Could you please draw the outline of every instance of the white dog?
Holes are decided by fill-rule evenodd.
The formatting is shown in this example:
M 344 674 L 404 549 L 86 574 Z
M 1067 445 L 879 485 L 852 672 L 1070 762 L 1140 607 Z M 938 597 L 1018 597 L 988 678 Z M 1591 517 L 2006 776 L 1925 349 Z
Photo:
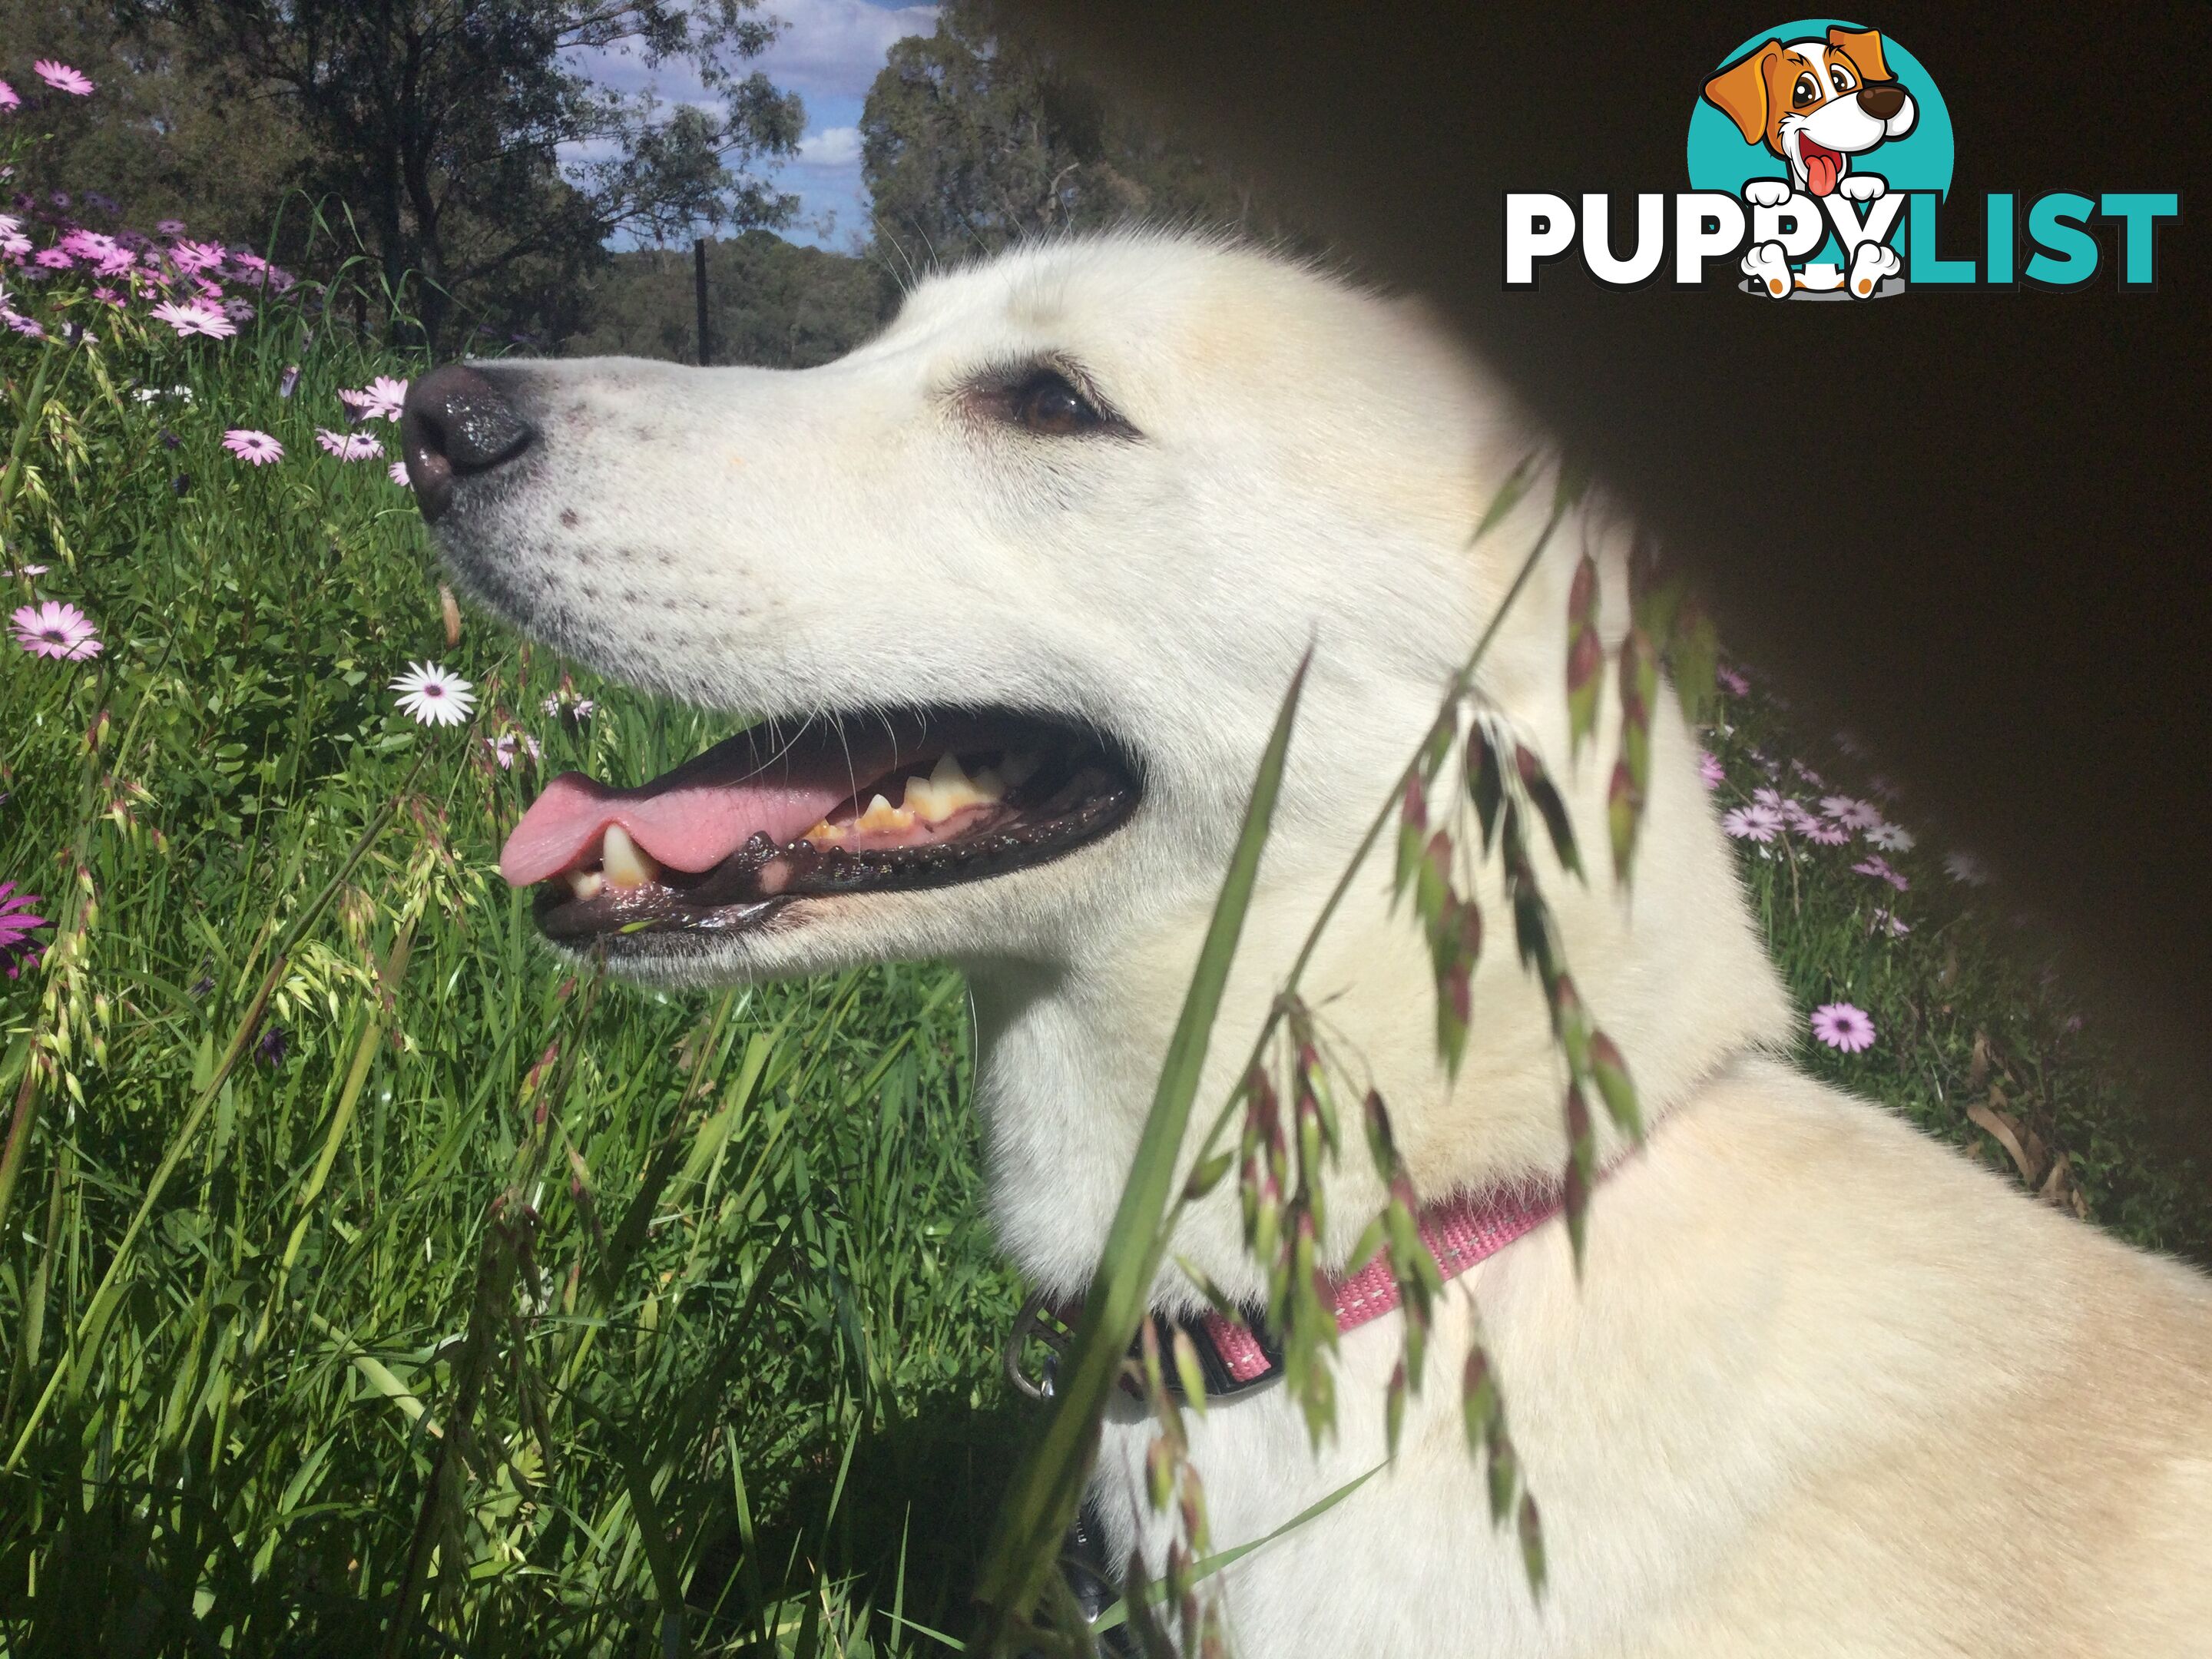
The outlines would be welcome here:
M 1334 875 L 1398 775 L 1543 518 L 1545 489 L 1472 550 L 1468 532 L 1531 439 L 1522 415 L 1419 311 L 1249 251 L 1134 234 L 1030 248 L 921 286 L 883 336 L 836 364 L 796 374 L 596 359 L 440 370 L 410 395 L 409 463 L 459 580 L 521 628 L 636 686 L 772 718 L 773 740 L 726 745 L 642 791 L 556 781 L 509 843 L 507 875 L 540 886 L 541 925 L 639 977 L 687 985 L 924 955 L 962 963 L 975 988 L 993 1209 L 1006 1249 L 1044 1291 L 1079 1295 L 1097 1261 L 1266 735 L 1300 653 L 1316 652 L 1278 816 L 1200 1100 L 1218 1104 Z M 1695 769 L 1695 740 L 1664 696 L 1633 894 L 1541 867 L 1582 996 L 1629 1058 L 1654 1127 L 1596 1190 L 1581 1284 L 1560 1224 L 1545 1224 L 1453 1281 L 1396 1463 L 1327 1513 L 1220 1575 L 1235 1642 L 1250 1656 L 2183 1656 L 2212 1652 L 2212 1291 L 2201 1277 L 2057 1214 L 1873 1105 L 1799 1077 L 1780 1059 L 1796 1028 Z M 1563 1077 L 1539 995 L 1504 945 L 1480 957 L 1469 1048 L 1455 1087 L 1436 1062 L 1428 963 L 1377 860 L 1327 936 L 1306 988 L 1395 1110 L 1402 1152 L 1425 1200 L 1558 1177 Z M 1192 1430 L 1217 1548 L 1260 1536 L 1383 1461 L 1383 1384 L 1401 1347 L 1395 1315 L 1341 1339 L 1339 1431 L 1316 1457 L 1284 1389 L 1223 1399 Z M 1624 623 L 1623 529 L 1595 507 L 1576 516 L 1504 621 L 1480 690 L 1560 775 L 1584 847 L 1605 846 L 1604 765 L 1571 765 L 1562 679 L 1566 584 L 1585 538 L 1603 559 L 1606 621 Z M 1493 1530 L 1461 1425 L 1456 1370 L 1479 1318 L 1550 1546 L 1550 1590 L 1532 1601 L 1511 1535 Z M 1231 1182 L 1195 1212 L 1176 1249 L 1236 1297 L 1259 1298 Z M 1144 1530 L 1142 1413 L 1117 1399 L 1096 1479 L 1119 1547 Z M 1364 1155 L 1349 1151 L 1331 1189 L 1333 1267 L 1381 1200 Z M 1170 1271 L 1160 1305 L 1196 1305 Z

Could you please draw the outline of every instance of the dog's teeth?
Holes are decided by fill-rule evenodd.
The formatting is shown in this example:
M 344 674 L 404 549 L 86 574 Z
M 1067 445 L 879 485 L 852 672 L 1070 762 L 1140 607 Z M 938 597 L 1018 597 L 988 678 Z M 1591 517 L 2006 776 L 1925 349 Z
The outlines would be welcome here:
M 634 890 L 652 881 L 659 872 L 650 857 L 639 848 L 621 824 L 611 824 L 605 830 L 601 849 L 601 863 L 607 884 L 619 890 Z
M 872 799 L 866 810 L 855 820 L 854 828 L 864 831 L 905 830 L 911 828 L 916 820 L 914 811 L 891 806 L 885 796 L 878 793 Z
M 571 871 L 568 877 L 573 896 L 579 900 L 588 900 L 598 896 L 605 885 L 605 878 L 599 871 Z
M 834 843 L 844 839 L 846 832 L 842 827 L 832 824 L 824 819 L 804 832 L 803 839 L 818 846 Z
M 939 823 L 970 807 L 1002 799 L 1006 787 L 997 775 L 986 768 L 971 779 L 955 754 L 948 752 L 937 762 L 929 778 L 908 778 L 905 793 L 906 805 L 925 823 Z

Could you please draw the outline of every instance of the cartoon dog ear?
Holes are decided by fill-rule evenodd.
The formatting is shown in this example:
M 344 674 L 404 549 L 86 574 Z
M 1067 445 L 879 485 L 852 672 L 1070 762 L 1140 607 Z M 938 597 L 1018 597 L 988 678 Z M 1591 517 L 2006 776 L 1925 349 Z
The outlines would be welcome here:
M 1711 76 L 1704 85 L 1702 95 L 1733 120 L 1747 143 L 1763 143 L 1766 137 L 1769 92 L 1768 67 L 1779 58 L 1781 48 L 1778 40 L 1771 40 L 1761 47 Z
M 1832 26 L 1827 32 L 1827 40 L 1831 48 L 1841 50 L 1858 70 L 1863 82 L 1886 82 L 1893 79 L 1884 59 L 1882 36 L 1878 30 L 1856 30 Z

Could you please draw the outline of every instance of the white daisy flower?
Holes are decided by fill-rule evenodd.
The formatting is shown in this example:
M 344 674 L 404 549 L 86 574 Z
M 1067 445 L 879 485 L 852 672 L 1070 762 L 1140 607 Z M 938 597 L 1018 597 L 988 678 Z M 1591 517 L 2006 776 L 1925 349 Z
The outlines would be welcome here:
M 471 684 L 437 664 L 410 663 L 410 672 L 390 682 L 390 689 L 401 694 L 398 700 L 401 710 L 425 725 L 458 726 L 468 720 L 475 703 Z

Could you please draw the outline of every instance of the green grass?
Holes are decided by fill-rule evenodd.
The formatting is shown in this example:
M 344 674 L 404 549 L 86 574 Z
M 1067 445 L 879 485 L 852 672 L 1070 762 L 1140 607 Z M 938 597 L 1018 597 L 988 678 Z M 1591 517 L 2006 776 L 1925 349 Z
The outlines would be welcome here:
M 575 676 L 599 710 L 583 724 L 541 713 L 564 668 L 475 618 L 449 647 L 420 520 L 380 462 L 336 463 L 315 450 L 313 428 L 342 424 L 335 389 L 416 369 L 276 307 L 233 343 L 186 344 L 103 317 L 97 349 L 0 338 L 5 438 L 23 438 L 4 509 L 9 560 L 50 565 L 20 592 L 83 605 L 107 641 L 96 662 L 58 664 L 0 646 L 0 876 L 46 896 L 47 963 L 1 986 L 0 1107 L 21 1127 L 0 1255 L 0 1651 L 26 1655 L 921 1651 L 967 1626 L 966 1599 L 1000 1482 L 1024 1429 L 995 1380 L 995 1354 L 1018 1296 L 981 1224 L 963 991 L 945 969 L 908 966 L 740 992 L 667 997 L 577 977 L 534 943 L 523 902 L 491 873 L 498 844 L 542 776 L 573 765 L 620 781 L 649 777 L 721 735 L 714 720 Z M 1912 883 L 1902 896 L 1849 871 L 1860 849 L 1747 848 L 1746 869 L 1778 956 L 1802 1002 L 1856 1001 L 1882 1035 L 1857 1057 L 1806 1045 L 1807 1064 L 2012 1167 L 1967 1106 L 2004 1111 L 2045 1164 L 2067 1158 L 2051 1194 L 2142 1243 L 2208 1255 L 2203 1183 L 2160 1158 L 2123 1065 L 2070 1012 L 1993 895 L 1948 881 L 1931 838 L 1893 860 Z M 385 682 L 427 657 L 477 682 L 483 710 L 469 729 L 427 731 L 398 717 Z M 1751 746 L 1792 752 L 1778 710 L 1758 698 L 1729 704 L 1730 799 L 1765 781 Z M 236 424 L 274 432 L 289 457 L 256 471 L 217 447 Z M 484 738 L 515 728 L 543 742 L 543 767 L 495 765 Z M 1913 927 L 1901 939 L 1868 926 L 1885 900 Z M 139 403 L 135 389 L 181 385 L 194 397 Z M 1799 751 L 1852 793 L 1838 757 Z
M 1727 698 L 1710 744 L 1729 772 L 1716 797 L 1723 807 L 1748 804 L 1763 787 L 1813 806 L 1830 793 L 1867 799 L 1914 834 L 1915 846 L 1880 854 L 1909 884 L 1904 891 L 1852 868 L 1878 851 L 1856 835 L 1847 847 L 1826 847 L 1787 834 L 1766 847 L 1741 841 L 1741 865 L 1769 945 L 1802 1010 L 1844 1000 L 1867 1011 L 1877 1029 L 1874 1047 L 1852 1055 L 1802 1036 L 1797 1060 L 1810 1073 L 1886 1103 L 1936 1136 L 1958 1144 L 2061 1205 L 2138 1243 L 2212 1264 L 2212 1193 L 2206 1173 L 2173 1151 L 2183 1137 L 2155 1118 L 2155 1097 L 2137 1075 L 2124 1048 L 2079 1016 L 2062 954 L 1999 886 L 1967 884 L 1947 869 L 1943 854 L 1959 850 L 1910 802 L 1878 799 L 1875 774 L 1838 744 L 1792 730 L 1789 711 L 1757 690 L 1747 698 Z M 1979 1107 L 2013 1133 L 2027 1169 L 1968 1112 Z M 1889 915 L 1911 931 L 1893 934 Z
M 336 463 L 315 449 L 313 427 L 343 425 L 335 389 L 408 369 L 276 309 L 236 342 L 181 343 L 115 321 L 95 352 L 9 340 L 0 351 L 14 432 L 42 356 L 54 367 L 6 526 L 11 559 L 50 565 L 21 594 L 80 603 L 106 636 L 98 660 L 69 665 L 0 650 L 1 874 L 41 895 L 64 935 L 82 890 L 82 949 L 0 988 L 9 1033 L 0 1102 L 39 1073 L 0 1260 L 6 1379 L 0 1420 L 0 1647 L 11 1653 L 376 1652 L 413 1566 L 428 1623 L 410 1650 L 504 1653 L 659 1651 L 661 1613 L 680 1607 L 693 1650 L 890 1651 L 935 1645 L 900 1623 L 955 1620 L 1006 1439 L 994 1352 L 1016 1299 L 981 1226 L 963 987 L 943 969 L 889 968 L 825 981 L 683 998 L 578 982 L 543 949 L 491 863 L 540 773 L 494 765 L 483 737 L 510 721 L 544 742 L 544 768 L 645 778 L 721 735 L 710 720 L 577 678 L 599 708 L 585 724 L 541 714 L 562 667 L 473 619 L 450 649 L 420 518 L 380 462 Z M 418 659 L 444 659 L 483 693 L 475 727 L 430 731 L 398 717 L 384 682 Z M 190 1119 L 289 928 L 387 806 L 390 822 L 291 952 L 246 1054 Z M 276 434 L 288 459 L 252 470 L 216 447 L 233 424 Z M 172 1175 L 100 1305 L 96 1294 L 154 1173 L 173 1154 Z M 418 1549 L 416 1525 L 441 1455 L 449 1460 Z M 195 395 L 138 404 L 137 383 Z

